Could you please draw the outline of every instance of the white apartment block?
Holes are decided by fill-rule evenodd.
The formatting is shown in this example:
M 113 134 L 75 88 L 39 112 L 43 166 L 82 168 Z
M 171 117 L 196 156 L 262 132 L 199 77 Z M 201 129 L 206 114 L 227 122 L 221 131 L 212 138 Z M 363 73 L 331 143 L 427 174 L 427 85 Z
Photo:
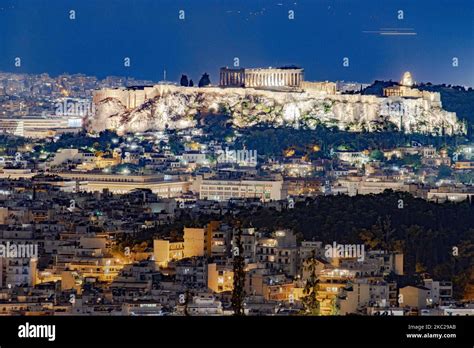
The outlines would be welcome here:
M 199 186 L 199 191 L 200 199 L 205 199 L 219 201 L 225 201 L 237 198 L 257 198 L 264 202 L 266 201 L 281 200 L 286 197 L 283 187 L 283 180 L 213 180 L 209 179 L 207 180 L 202 180 Z

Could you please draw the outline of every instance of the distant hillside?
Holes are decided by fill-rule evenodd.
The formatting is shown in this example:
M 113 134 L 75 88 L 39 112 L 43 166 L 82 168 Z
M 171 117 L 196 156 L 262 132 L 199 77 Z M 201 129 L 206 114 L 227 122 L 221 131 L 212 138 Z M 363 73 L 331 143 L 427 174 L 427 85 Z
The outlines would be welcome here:
M 364 95 L 370 95 L 383 96 L 383 89 L 394 85 L 397 85 L 399 83 L 389 80 L 391 81 L 381 81 L 375 80 L 373 84 L 367 87 L 360 92 Z
M 423 90 L 437 92 L 441 93 L 441 100 L 443 105 L 443 109 L 456 113 L 459 119 L 468 121 L 469 127 L 468 133 L 471 138 L 474 136 L 474 90 L 470 87 L 468 90 L 461 86 L 454 86 L 442 84 L 443 85 L 434 85 L 430 83 L 416 85 L 416 88 Z M 373 95 L 382 96 L 384 88 L 398 84 L 397 82 L 389 81 L 376 81 L 361 92 L 365 95 Z
M 471 132 L 470 133 L 471 137 L 473 135 L 472 131 L 474 130 L 474 91 L 472 88 L 466 89 L 460 86 L 433 85 L 429 84 L 421 84 L 416 87 L 422 90 L 438 92 L 441 94 L 441 99 L 444 109 L 448 111 L 456 112 L 458 117 L 469 122 Z

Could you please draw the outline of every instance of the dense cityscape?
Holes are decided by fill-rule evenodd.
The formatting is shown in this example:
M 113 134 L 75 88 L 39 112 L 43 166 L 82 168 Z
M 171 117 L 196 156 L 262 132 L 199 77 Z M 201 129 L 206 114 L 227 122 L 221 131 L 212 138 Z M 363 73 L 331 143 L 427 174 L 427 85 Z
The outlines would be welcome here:
M 158 83 L 118 77 L 97 78 L 84 75 L 37 75 L 0 73 L 0 228 L 1 238 L 0 279 L 1 315 L 346 315 L 473 315 L 473 209 L 474 148 L 468 120 L 442 104 L 444 90 L 473 94 L 471 87 L 442 86 L 417 83 L 407 71 L 398 83 L 305 82 L 302 67 L 250 69 L 221 68 L 219 81 L 213 84 L 206 72 L 194 83 L 184 74 L 177 82 L 163 81 Z M 377 104 L 388 111 L 382 120 L 371 117 L 363 103 Z M 342 114 L 351 108 L 351 120 L 341 117 L 339 102 L 345 104 Z M 306 98 L 318 104 L 305 111 Z M 263 115 L 274 115 L 262 124 Z

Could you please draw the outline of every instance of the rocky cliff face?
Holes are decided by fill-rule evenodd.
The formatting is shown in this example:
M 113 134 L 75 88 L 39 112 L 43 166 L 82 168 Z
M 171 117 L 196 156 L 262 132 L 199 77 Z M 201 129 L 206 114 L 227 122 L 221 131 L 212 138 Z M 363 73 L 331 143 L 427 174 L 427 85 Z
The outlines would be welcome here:
M 150 130 L 161 130 L 166 128 L 181 129 L 196 126 L 195 117 L 198 113 L 227 113 L 231 115 L 235 127 L 247 127 L 259 124 L 268 124 L 276 126 L 289 125 L 313 129 L 319 124 L 337 127 L 342 130 L 353 131 L 380 131 L 401 128 L 405 132 L 415 132 L 435 134 L 454 134 L 465 133 L 465 125 L 458 120 L 455 113 L 445 111 L 437 104 L 425 99 L 411 99 L 395 97 L 385 98 L 357 95 L 326 95 L 308 92 L 282 92 L 237 88 L 194 88 L 170 86 L 157 86 L 156 93 L 135 109 L 127 109 L 118 98 L 106 97 L 96 102 L 96 115 L 89 121 L 88 126 L 91 131 L 114 130 L 121 134 L 128 132 L 142 132 Z

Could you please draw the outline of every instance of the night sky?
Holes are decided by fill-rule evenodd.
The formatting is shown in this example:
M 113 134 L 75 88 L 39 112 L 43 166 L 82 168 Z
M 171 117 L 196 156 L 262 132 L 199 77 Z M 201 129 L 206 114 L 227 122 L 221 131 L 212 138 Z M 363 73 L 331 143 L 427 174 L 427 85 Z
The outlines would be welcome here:
M 416 81 L 474 86 L 474 0 L 468 0 L 292 0 L 186 0 L 0 0 L 0 71 L 36 73 L 46 72 L 54 76 L 64 72 L 81 73 L 103 77 L 110 75 L 131 76 L 141 79 L 161 80 L 166 68 L 168 80 L 177 81 L 181 73 L 185 73 L 196 81 L 204 71 L 210 73 L 212 82 L 217 82 L 218 68 L 222 66 L 232 66 L 234 57 L 239 57 L 241 67 L 263 67 L 295 64 L 305 68 L 305 80 L 338 80 L 370 82 L 376 79 L 399 80 L 402 73 L 407 70 L 411 71 Z M 14 57 L 22 57 L 22 66 L 18 69 L 14 65 Z M 124 67 L 124 57 L 131 57 L 131 68 Z M 404 35 L 380 34 L 398 29 Z M 69 19 L 69 10 L 76 10 L 76 20 Z M 452 67 L 453 56 L 459 58 L 459 67 Z M 288 10 L 294 10 L 295 20 L 288 20 Z M 185 10 L 185 20 L 179 20 L 179 10 Z M 343 67 L 343 57 L 349 57 L 349 67 Z M 404 20 L 397 19 L 399 9 L 403 11 Z

